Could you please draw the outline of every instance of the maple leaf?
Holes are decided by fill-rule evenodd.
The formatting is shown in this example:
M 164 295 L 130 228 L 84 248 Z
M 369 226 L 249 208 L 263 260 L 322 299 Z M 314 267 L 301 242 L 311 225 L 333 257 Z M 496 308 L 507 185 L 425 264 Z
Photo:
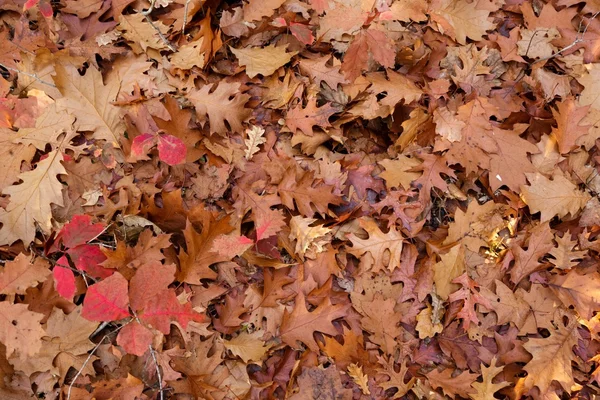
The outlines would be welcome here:
M 147 133 L 136 136 L 134 139 L 131 148 L 131 153 L 136 157 L 144 157 L 153 146 L 157 144 L 159 159 L 172 166 L 185 162 L 187 151 L 186 144 L 180 139 L 175 136 L 167 134 L 162 134 L 154 135 Z
M 52 270 L 52 272 L 56 287 L 56 290 L 63 298 L 71 300 L 76 292 L 76 283 L 75 276 L 72 270 L 58 265 Z M 65 263 L 67 260 L 65 256 L 63 256 L 64 260 Z
M 304 109 L 301 104 L 287 111 L 285 119 L 286 126 L 294 133 L 299 129 L 306 135 L 310 136 L 314 136 L 313 126 L 318 126 L 323 129 L 331 126 L 328 119 L 334 114 L 339 111 L 328 103 L 320 107 L 317 107 L 316 98 L 311 98 Z
M 109 85 L 105 86 L 100 72 L 93 65 L 87 68 L 85 75 L 79 73 L 76 65 L 68 63 L 62 64 L 56 64 L 56 75 L 53 80 L 63 96 L 57 100 L 57 110 L 63 109 L 77 118 L 74 124 L 76 131 L 94 131 L 94 138 L 98 140 L 105 140 L 118 147 L 125 128 L 121 114 L 121 109 L 110 103 L 117 99 L 119 88 L 118 82 L 113 82 Z
M 0 273 L 0 294 L 10 295 L 19 294 L 24 294 L 29 287 L 37 286 L 38 283 L 45 281 L 50 273 L 47 263 L 40 259 L 35 260 L 32 264 L 29 257 L 21 252 L 14 260 L 6 262 Z
M 60 174 L 67 174 L 61 162 L 64 157 L 59 153 L 54 151 L 47 154 L 46 158 L 38 162 L 34 170 L 22 173 L 18 177 L 24 182 L 7 187 L 2 190 L 2 194 L 11 196 L 8 206 L 0 211 L 0 221 L 3 225 L 0 231 L 0 244 L 11 244 L 20 239 L 24 245 L 29 245 L 34 239 L 37 225 L 44 232 L 49 232 L 51 225 L 51 203 L 63 206 L 62 185 L 56 176 Z
M 225 121 L 228 123 L 231 130 L 239 132 L 243 130 L 242 123 L 250 115 L 251 110 L 243 107 L 251 96 L 239 93 L 240 84 L 236 83 L 220 82 L 212 92 L 212 85 L 205 85 L 199 90 L 191 90 L 188 96 L 188 98 L 195 107 L 197 114 L 201 117 L 208 116 L 210 123 L 210 132 L 225 135 L 227 129 L 225 125 Z M 206 119 L 201 122 L 205 123 Z
M 298 348 L 298 342 L 302 342 L 308 346 L 308 348 L 317 352 L 319 348 L 314 338 L 314 333 L 318 331 L 330 335 L 334 335 L 338 333 L 332 322 L 337 319 L 345 316 L 351 304 L 339 304 L 333 305 L 329 298 L 325 298 L 313 311 L 309 312 L 306 307 L 304 295 L 300 292 L 296 296 L 294 310 L 290 313 L 286 310 L 284 313 L 282 322 L 279 329 L 279 333 L 281 340 L 293 348 Z
M 588 193 L 580 190 L 570 181 L 562 175 L 555 174 L 552 181 L 537 172 L 533 174 L 526 174 L 530 184 L 529 186 L 521 186 L 522 198 L 529 207 L 532 213 L 541 212 L 541 222 L 550 221 L 554 216 L 565 217 L 568 213 L 574 218 L 591 197 Z
M 246 67 L 246 72 L 249 77 L 252 78 L 259 74 L 266 76 L 272 75 L 276 70 L 290 61 L 293 56 L 297 54 L 297 51 L 286 53 L 287 45 L 279 47 L 277 47 L 273 44 L 263 48 L 253 48 L 237 49 L 230 47 L 230 49 L 238 59 L 240 64 Z
M 82 316 L 91 321 L 115 321 L 129 316 L 128 282 L 120 273 L 116 272 L 113 275 L 89 287 L 83 303 Z
M 153 260 L 140 266 L 135 272 L 135 275 L 129 280 L 129 301 L 132 309 L 137 310 L 144 309 L 147 303 L 154 297 L 160 293 L 163 293 L 173 281 L 176 268 L 174 264 L 163 265 L 159 261 Z
M 346 250 L 360 259 L 368 252 L 370 257 L 361 262 L 365 271 L 371 271 L 376 272 L 387 269 L 392 272 L 396 269 L 400 267 L 400 257 L 404 240 L 403 235 L 392 226 L 386 234 L 382 231 L 374 220 L 362 217 L 359 221 L 359 226 L 367 232 L 369 238 L 363 239 L 353 233 L 348 235 L 349 240 L 353 243 L 353 247 Z
M 75 215 L 69 223 L 65 224 L 56 237 L 54 242 L 48 251 L 50 253 L 54 252 L 59 250 L 58 245 L 60 243 L 67 248 L 73 248 L 80 245 L 85 244 L 99 236 L 105 229 L 104 225 L 100 223 L 92 224 L 90 215 L 85 214 L 83 215 Z
M 571 364 L 574 357 L 572 347 L 575 346 L 580 338 L 575 321 L 571 321 L 566 327 L 560 322 L 557 328 L 549 328 L 550 337 L 544 338 L 531 338 L 522 346 L 534 357 L 523 368 L 528 374 L 524 381 L 525 388 L 530 389 L 534 386 L 538 387 L 542 393 L 546 393 L 553 381 L 557 381 L 569 394 L 574 383 L 573 374 Z

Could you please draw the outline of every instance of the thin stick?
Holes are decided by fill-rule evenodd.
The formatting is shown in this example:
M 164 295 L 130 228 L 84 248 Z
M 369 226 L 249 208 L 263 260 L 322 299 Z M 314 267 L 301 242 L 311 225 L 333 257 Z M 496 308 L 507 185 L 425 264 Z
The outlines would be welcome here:
M 104 341 L 107 338 L 118 331 L 122 328 L 128 324 L 124 324 L 113 331 L 105 335 L 101 340 L 92 350 L 84 362 L 81 367 L 77 372 L 70 384 L 67 393 L 67 400 L 70 400 L 71 396 L 71 392 L 74 384 L 78 378 L 82 373 L 83 370 L 89 362 L 91 358 L 95 352 Z
M 34 79 L 43 84 L 56 88 L 56 85 L 52 83 L 43 80 L 36 75 L 38 74 L 32 74 L 13 68 L 7 66 L 1 63 L 0 62 L 0 67 L 1 67 L 7 70 L 15 72 L 18 74 L 22 74 L 30 77 Z
M 162 381 L 162 377 L 159 366 L 155 351 L 152 347 L 152 345 L 149 345 L 149 347 L 150 353 L 154 361 L 156 369 L 159 384 L 159 388 L 160 400 L 164 400 L 163 388 Z
M 146 20 L 156 31 L 161 39 L 164 43 L 171 51 L 175 52 L 176 48 L 172 45 L 158 28 L 149 17 L 149 16 L 144 14 L 144 12 L 142 12 Z
M 147 16 L 151 14 L 154 8 L 155 2 L 155 0 L 151 0 L 149 9 L 146 10 L 141 12 L 142 15 Z
M 546 61 L 550 59 L 554 58 L 569 50 L 578 44 L 584 41 L 584 37 L 588 29 L 592 22 L 600 13 L 599 11 L 592 15 L 592 16 L 588 21 L 583 30 L 581 30 L 583 19 L 580 24 L 577 35 L 575 39 L 572 43 L 553 54 L 535 61 L 531 64 L 534 64 L 542 61 Z M 533 41 L 533 35 L 531 39 Z
M 184 14 L 183 21 L 182 34 L 185 35 L 185 29 L 187 24 L 188 12 L 188 8 L 190 1 L 191 0 L 186 0 L 184 7 Z

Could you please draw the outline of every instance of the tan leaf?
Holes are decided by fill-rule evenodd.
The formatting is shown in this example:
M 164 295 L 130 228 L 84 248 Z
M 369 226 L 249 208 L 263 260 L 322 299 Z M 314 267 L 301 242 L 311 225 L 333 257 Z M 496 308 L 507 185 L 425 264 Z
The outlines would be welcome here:
M 374 220 L 362 217 L 359 221 L 360 227 L 367 231 L 368 237 L 364 239 L 354 234 L 347 235 L 353 245 L 352 247 L 347 249 L 348 252 L 360 258 L 363 257 L 361 264 L 365 271 L 379 272 L 386 269 L 392 272 L 396 269 L 400 267 L 400 258 L 404 239 L 402 235 L 393 225 L 386 234 L 382 231 Z M 369 253 L 369 258 L 364 257 L 366 253 Z
M 0 244 L 11 244 L 18 240 L 22 240 L 24 245 L 28 246 L 34 239 L 37 225 L 44 233 L 49 233 L 52 227 L 51 222 L 51 203 L 63 206 L 62 186 L 56 175 L 67 173 L 61 163 L 63 158 L 61 153 L 53 151 L 43 160 L 39 162 L 34 170 L 22 173 L 18 176 L 23 182 L 19 184 L 10 186 L 3 190 L 2 194 L 11 196 L 10 201 L 6 209 L 0 209 L 0 221 L 3 225 L 0 231 Z
M 553 180 L 550 180 L 544 176 L 538 173 L 526 174 L 530 184 L 529 186 L 521 186 L 522 198 L 529 207 L 532 213 L 541 212 L 541 222 L 547 221 L 556 216 L 565 217 L 568 213 L 573 218 L 577 216 L 580 210 L 584 207 L 591 197 L 587 192 L 582 191 L 568 179 L 558 173 L 554 175 Z
M 59 150 L 63 152 L 67 149 L 74 150 L 78 155 L 82 150 L 74 146 L 70 146 L 70 141 L 77 134 L 72 126 L 75 118 L 64 110 L 57 111 L 56 104 L 50 104 L 36 120 L 36 126 L 33 128 L 24 128 L 19 130 L 17 135 L 15 141 L 24 144 L 31 145 L 42 151 L 45 150 L 47 144 L 51 145 L 53 150 Z
M 419 178 L 422 174 L 421 172 L 413 172 L 412 169 L 420 165 L 421 163 L 417 158 L 410 158 L 404 155 L 399 155 L 395 160 L 387 159 L 377 162 L 386 169 L 378 176 L 386 181 L 386 186 L 390 189 L 394 187 L 397 188 L 402 188 L 408 190 L 413 182 Z
M 432 2 L 429 7 L 432 19 L 435 24 L 431 24 L 439 31 L 445 33 L 452 37 L 460 44 L 465 45 L 467 37 L 476 41 L 482 40 L 484 34 L 496 26 L 488 18 L 490 11 L 483 8 L 478 8 L 479 1 L 468 2 L 460 0 L 438 0 Z
M 490 363 L 490 367 L 486 367 L 483 363 L 481 367 L 483 382 L 473 382 L 472 387 L 478 392 L 468 395 L 474 400 L 486 400 L 493 399 L 496 392 L 501 389 L 507 386 L 511 386 L 509 382 L 492 383 L 494 377 L 504 370 L 504 366 L 500 367 L 496 366 L 496 357 L 494 357 Z
M 256 47 L 252 48 L 237 49 L 230 47 L 231 50 L 239 60 L 240 65 L 245 66 L 247 75 L 252 78 L 259 74 L 260 74 L 266 77 L 274 73 L 279 68 L 289 62 L 294 55 L 297 54 L 297 51 L 286 53 L 287 45 L 278 47 L 273 44 L 263 48 Z
M 378 357 L 380 364 L 385 368 L 378 368 L 378 372 L 383 375 L 388 375 L 389 381 L 379 382 L 378 385 L 385 390 L 392 388 L 396 389 L 393 399 L 397 399 L 401 398 L 408 393 L 415 383 L 416 379 L 414 377 L 405 383 L 405 377 L 408 369 L 404 361 L 401 363 L 399 372 L 395 372 L 393 357 L 386 358 L 382 357 Z
M 464 257 L 465 253 L 463 245 L 456 245 L 449 252 L 440 256 L 440 261 L 433 266 L 434 274 L 434 282 L 436 286 L 436 292 L 438 296 L 444 300 L 447 300 L 449 295 L 459 289 L 460 285 L 451 282 L 456 278 L 465 272 L 465 264 Z
M 88 68 L 85 75 L 81 76 L 75 65 L 67 64 L 57 64 L 55 82 L 64 97 L 57 100 L 57 110 L 63 109 L 76 117 L 75 126 L 77 131 L 89 131 L 94 132 L 94 138 L 98 140 L 105 140 L 118 147 L 120 139 L 125 130 L 120 108 L 110 103 L 116 100 L 119 89 L 118 82 L 114 82 L 110 85 L 105 86 L 100 72 L 93 65 Z
M 146 52 L 148 48 L 158 50 L 162 50 L 167 48 L 165 43 L 158 34 L 157 29 L 165 36 L 169 28 L 159 21 L 152 22 L 156 27 L 155 29 L 145 18 L 140 12 L 128 15 L 122 15 L 118 17 L 119 23 L 118 29 L 122 32 L 123 37 L 128 40 L 131 47 L 136 54 Z
M 203 118 L 208 116 L 210 123 L 210 129 L 211 133 L 226 134 L 228 130 L 225 124 L 226 121 L 233 132 L 240 132 L 243 130 L 242 123 L 251 115 L 251 110 L 244 108 L 245 103 L 249 100 L 250 96 L 239 92 L 241 84 L 237 83 L 220 82 L 215 89 L 211 91 L 213 85 L 208 84 L 204 86 L 199 90 L 191 90 L 188 98 L 195 107 L 198 115 Z M 204 118 L 203 124 L 207 121 Z
M 244 4 L 243 8 L 243 12 L 244 20 L 251 22 L 254 21 L 260 21 L 264 17 L 268 17 L 273 15 L 274 11 L 280 7 L 286 0 L 251 0 L 246 4 Z
M 48 263 L 40 258 L 33 263 L 30 262 L 30 257 L 20 253 L 14 260 L 6 263 L 0 274 L 0 294 L 25 294 L 29 287 L 37 286 L 38 282 L 43 282 L 51 273 L 48 267 Z
M 331 232 L 331 229 L 326 228 L 321 225 L 313 227 L 309 226 L 318 220 L 311 218 L 305 218 L 301 216 L 293 216 L 290 220 L 290 234 L 289 236 L 291 240 L 296 240 L 296 246 L 295 251 L 303 256 L 312 247 L 315 253 L 319 253 L 324 251 L 324 245 L 330 241 L 328 240 L 319 239 Z
M 234 355 L 240 357 L 246 364 L 250 361 L 254 362 L 261 361 L 272 345 L 265 345 L 265 342 L 261 338 L 264 334 L 264 332 L 259 330 L 252 333 L 244 332 L 241 333 L 236 337 L 230 340 L 225 340 L 223 343 L 226 349 L 232 352 Z
M 42 337 L 47 334 L 42 327 L 41 322 L 45 315 L 30 311 L 29 312 L 27 304 L 10 304 L 7 300 L 0 303 L 0 340 L 6 347 L 6 356 L 9 357 L 15 353 L 20 359 L 24 359 L 35 356 L 40 350 L 42 346 Z

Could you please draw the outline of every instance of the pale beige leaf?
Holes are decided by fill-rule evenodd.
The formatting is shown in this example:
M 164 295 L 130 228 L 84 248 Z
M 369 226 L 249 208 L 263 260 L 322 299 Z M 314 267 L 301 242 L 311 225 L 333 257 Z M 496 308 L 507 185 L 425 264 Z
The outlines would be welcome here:
M 280 7 L 286 0 L 251 0 L 246 4 L 244 4 L 243 9 L 244 20 L 251 22 L 252 21 L 260 21 L 264 17 L 268 17 L 273 15 L 274 11 Z
M 14 353 L 22 359 L 36 355 L 40 350 L 42 346 L 42 337 L 46 335 L 41 322 L 45 315 L 30 311 L 29 312 L 27 304 L 12 304 L 6 301 L 0 302 L 0 342 L 6 346 L 6 356 L 9 357 Z
M 256 126 L 252 126 L 251 129 L 246 129 L 247 139 L 245 139 L 246 148 L 245 151 L 245 159 L 250 160 L 254 154 L 260 150 L 259 147 L 262 144 L 266 143 L 266 139 L 264 136 L 265 131 L 263 128 Z
M 484 34 L 496 26 L 488 17 L 491 11 L 478 8 L 478 1 L 469 2 L 461 0 L 440 0 L 431 3 L 429 11 L 434 24 L 432 24 L 437 30 L 454 38 L 460 44 L 465 45 L 467 37 L 476 41 L 482 40 Z
M 494 377 L 504 370 L 504 366 L 500 367 L 496 365 L 496 357 L 494 357 L 490 363 L 490 367 L 487 367 L 483 364 L 481 364 L 481 369 L 483 382 L 473 382 L 472 387 L 478 392 L 474 393 L 468 393 L 472 400 L 486 400 L 493 399 L 495 392 L 507 386 L 511 386 L 509 382 L 492 383 Z
M 447 300 L 449 295 L 460 288 L 459 284 L 452 283 L 452 280 L 456 278 L 465 272 L 465 264 L 464 257 L 465 253 L 463 245 L 456 245 L 447 253 L 440 256 L 441 260 L 433 266 L 434 274 L 434 281 L 437 295 L 444 300 Z
M 50 233 L 51 227 L 51 203 L 63 206 L 62 186 L 56 176 L 60 174 L 67 174 L 61 163 L 63 158 L 61 153 L 53 151 L 43 160 L 39 162 L 34 170 L 22 173 L 18 176 L 23 182 L 19 184 L 10 186 L 3 190 L 2 194 L 10 196 L 10 201 L 5 210 L 0 209 L 0 221 L 3 225 L 0 231 L 0 244 L 11 244 L 18 240 L 22 240 L 24 245 L 28 246 L 34 239 L 37 225 L 45 233 Z
M 70 145 L 70 141 L 77 135 L 73 127 L 75 118 L 64 110 L 57 110 L 56 104 L 50 104 L 36 120 L 36 126 L 33 128 L 23 128 L 19 130 L 14 141 L 20 143 L 33 146 L 42 151 L 46 148 L 47 144 L 51 145 L 53 150 L 58 150 L 63 151 L 67 149 L 72 149 L 77 154 L 81 153 L 81 149 Z
M 259 74 L 263 75 L 265 77 L 271 75 L 279 68 L 289 62 L 294 55 L 297 54 L 297 51 L 286 53 L 287 45 L 278 47 L 272 44 L 263 48 L 256 47 L 252 48 L 237 49 L 230 47 L 231 50 L 239 60 L 239 64 L 246 67 L 246 72 L 249 77 L 252 78 Z
M 416 172 L 410 171 L 415 167 L 421 164 L 421 161 L 415 158 L 410 158 L 404 155 L 399 155 L 395 160 L 387 159 L 377 162 L 386 169 L 385 171 L 379 174 L 379 177 L 386 181 L 386 186 L 390 189 L 394 187 L 397 188 L 403 188 L 407 190 L 411 187 L 411 183 L 419 178 L 422 174 L 422 172 Z
M 100 72 L 93 65 L 88 68 L 85 75 L 81 76 L 75 66 L 70 64 L 57 64 L 55 82 L 64 97 L 57 100 L 57 110 L 63 109 L 76 117 L 75 126 L 77 131 L 89 131 L 94 132 L 94 138 L 98 140 L 105 140 L 119 147 L 119 140 L 125 129 L 120 108 L 110 103 L 116 100 L 119 89 L 118 82 L 105 86 Z
M 31 287 L 36 286 L 39 282 L 43 282 L 51 273 L 48 267 L 48 263 L 39 257 L 34 263 L 30 263 L 30 256 L 20 253 L 14 260 L 6 262 L 0 274 L 0 294 L 25 294 L 27 289 Z
M 290 223 L 290 234 L 289 236 L 291 240 L 296 240 L 296 247 L 295 251 L 301 255 L 303 255 L 312 247 L 316 253 L 322 252 L 324 249 L 324 245 L 330 241 L 318 240 L 329 233 L 331 230 L 320 225 L 312 227 L 310 225 L 316 221 L 316 219 L 310 218 L 305 218 L 300 215 L 291 218 Z
M 186 44 L 178 48 L 177 52 L 171 57 L 171 63 L 174 67 L 185 70 L 188 70 L 194 67 L 204 68 L 206 61 L 206 57 L 203 46 L 204 44 L 204 37 L 200 37 L 199 39 Z

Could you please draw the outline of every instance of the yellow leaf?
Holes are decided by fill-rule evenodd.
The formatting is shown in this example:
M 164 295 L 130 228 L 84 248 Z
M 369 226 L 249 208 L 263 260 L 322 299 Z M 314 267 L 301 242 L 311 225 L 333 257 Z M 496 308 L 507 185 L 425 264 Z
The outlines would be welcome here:
M 304 218 L 301 216 L 293 216 L 290 221 L 290 234 L 289 236 L 291 240 L 296 240 L 296 247 L 295 251 L 301 255 L 304 255 L 307 250 L 312 246 L 317 254 L 323 251 L 323 246 L 330 241 L 328 240 L 316 240 L 330 233 L 330 229 L 320 226 L 311 227 L 310 224 L 314 223 L 317 219 L 309 218 Z
M 230 47 L 231 51 L 235 54 L 239 61 L 240 65 L 246 66 L 246 72 L 249 77 L 252 78 L 259 74 L 260 74 L 266 77 L 274 73 L 279 68 L 289 62 L 294 55 L 297 54 L 297 51 L 286 53 L 287 45 L 282 47 L 275 47 L 275 45 L 271 45 L 263 48 L 254 47 L 256 48 L 236 49 Z
M 5 188 L 1 193 L 5 195 L 10 195 L 10 201 L 5 210 L 0 209 L 0 221 L 3 225 L 0 229 L 0 244 L 10 244 L 21 239 L 26 248 L 34 239 L 37 225 L 41 228 L 44 233 L 50 233 L 51 227 L 51 203 L 63 206 L 62 185 L 55 176 L 67 173 L 61 163 L 63 159 L 61 152 L 53 151 L 43 160 L 39 162 L 34 170 L 22 173 L 18 177 L 24 182 Z
M 364 395 L 370 395 L 370 391 L 368 385 L 368 376 L 364 374 L 361 367 L 353 363 L 348 366 L 348 374 L 361 389 Z

